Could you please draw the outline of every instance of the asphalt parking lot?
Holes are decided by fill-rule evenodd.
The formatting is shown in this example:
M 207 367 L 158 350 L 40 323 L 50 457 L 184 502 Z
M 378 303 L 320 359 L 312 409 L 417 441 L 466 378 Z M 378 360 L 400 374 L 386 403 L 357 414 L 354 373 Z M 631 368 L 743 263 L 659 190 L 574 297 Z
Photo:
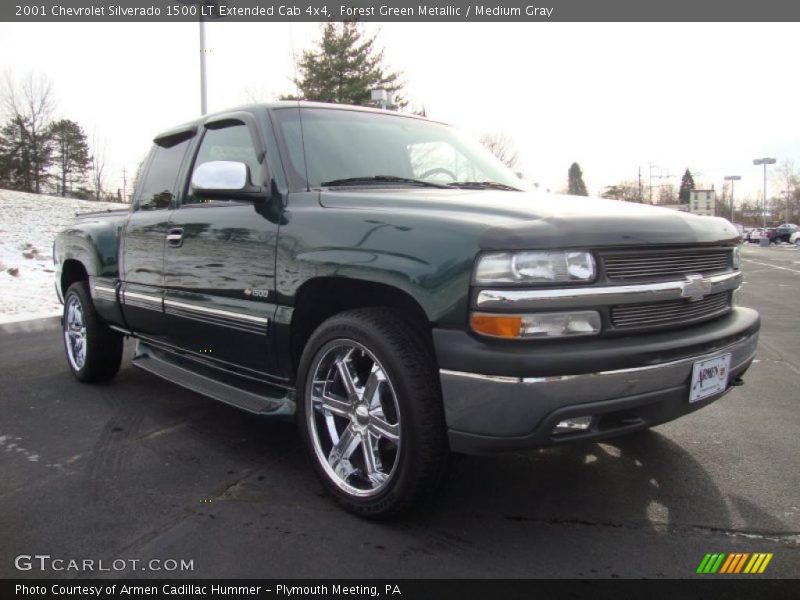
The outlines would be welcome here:
M 406 517 L 394 523 L 373 523 L 348 515 L 327 498 L 307 464 L 292 422 L 254 417 L 168 384 L 127 364 L 112 384 L 92 386 L 78 384 L 67 371 L 56 320 L 15 324 L 0 332 L 0 577 L 64 577 L 108 575 L 223 577 L 691 577 L 706 552 L 774 552 L 764 577 L 800 577 L 800 247 L 752 248 L 743 249 L 745 280 L 741 303 L 761 310 L 763 325 L 759 355 L 742 386 L 709 407 L 647 433 L 608 442 L 491 457 L 459 457 L 440 493 Z M 39 553 L 67 559 L 178 559 L 193 560 L 193 571 L 82 573 L 15 569 L 15 556 Z

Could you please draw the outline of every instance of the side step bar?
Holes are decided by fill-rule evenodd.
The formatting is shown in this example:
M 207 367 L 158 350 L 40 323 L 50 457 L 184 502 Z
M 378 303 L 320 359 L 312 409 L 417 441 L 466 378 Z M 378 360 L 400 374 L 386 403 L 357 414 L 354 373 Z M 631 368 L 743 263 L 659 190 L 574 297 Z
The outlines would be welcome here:
M 215 380 L 173 363 L 152 352 L 148 346 L 139 341 L 136 355 L 132 362 L 134 366 L 185 388 L 255 414 L 280 415 L 293 415 L 295 410 L 294 395 L 293 391 L 265 384 L 266 391 L 275 393 L 262 395 L 241 389 L 229 384 Z

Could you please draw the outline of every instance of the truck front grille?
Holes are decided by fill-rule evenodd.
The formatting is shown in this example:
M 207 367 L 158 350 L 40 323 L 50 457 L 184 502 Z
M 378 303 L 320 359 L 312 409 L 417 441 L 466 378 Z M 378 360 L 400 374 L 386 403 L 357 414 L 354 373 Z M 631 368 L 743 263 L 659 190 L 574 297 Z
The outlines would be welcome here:
M 686 300 L 676 300 L 654 303 L 620 305 L 611 307 L 610 315 L 613 326 L 617 329 L 650 328 L 688 324 L 711 319 L 726 313 L 731 310 L 731 292 L 724 292 L 709 296 L 699 301 L 693 302 Z
M 635 281 L 665 279 L 681 279 L 688 274 L 700 274 L 705 275 L 727 271 L 732 268 L 730 250 L 713 249 L 715 250 L 683 252 L 676 251 L 625 253 L 603 255 L 602 260 L 606 277 L 612 281 Z

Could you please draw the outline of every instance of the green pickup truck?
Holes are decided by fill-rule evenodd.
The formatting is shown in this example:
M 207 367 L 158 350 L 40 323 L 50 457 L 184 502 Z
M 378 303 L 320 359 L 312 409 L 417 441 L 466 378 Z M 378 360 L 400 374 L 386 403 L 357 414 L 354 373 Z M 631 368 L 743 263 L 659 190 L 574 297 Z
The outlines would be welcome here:
M 56 288 L 64 304 L 63 336 L 68 366 L 81 382 L 110 380 L 120 367 L 124 337 L 136 338 L 134 365 L 197 392 L 261 415 L 294 415 L 315 469 L 327 489 L 348 509 L 363 516 L 385 517 L 407 508 L 442 478 L 450 452 L 486 453 L 600 439 L 648 428 L 709 405 L 738 383 L 754 358 L 760 324 L 757 312 L 735 304 L 741 281 L 738 231 L 725 220 L 629 203 L 527 192 L 518 178 L 487 152 L 449 126 L 419 117 L 350 106 L 278 101 L 211 115 L 157 135 L 139 178 L 130 210 L 82 215 L 55 239 Z

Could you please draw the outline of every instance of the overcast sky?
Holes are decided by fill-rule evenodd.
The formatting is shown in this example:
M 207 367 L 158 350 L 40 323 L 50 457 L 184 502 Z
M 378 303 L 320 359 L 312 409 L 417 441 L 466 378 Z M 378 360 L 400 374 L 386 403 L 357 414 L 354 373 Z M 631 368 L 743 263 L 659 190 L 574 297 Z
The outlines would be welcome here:
M 450 24 L 389 23 L 366 25 L 369 31 L 379 30 L 389 65 L 403 71 L 407 84 L 405 95 L 431 117 L 453 123 L 473 133 L 500 132 L 512 136 L 521 153 L 527 178 L 555 191 L 565 187 L 569 163 L 579 161 L 591 194 L 622 179 L 636 180 L 639 167 L 646 188 L 651 163 L 653 175 L 670 173 L 676 186 L 685 167 L 697 173 L 697 183 L 721 187 L 723 175 L 738 174 L 737 196 L 760 191 L 762 172 L 751 164 L 754 157 L 768 156 L 800 162 L 800 80 L 797 76 L 798 24 L 533 24 Z M 122 167 L 133 172 L 155 133 L 199 115 L 198 30 L 197 23 L 121 24 L 1 24 L 0 29 L 0 69 L 23 75 L 31 70 L 45 73 L 54 82 L 59 116 L 70 117 L 106 143 L 113 186 L 121 186 Z M 298 54 L 314 42 L 320 24 L 219 23 L 207 25 L 209 106 L 211 112 L 242 103 L 254 95 L 267 101 L 293 89 L 292 47 Z

